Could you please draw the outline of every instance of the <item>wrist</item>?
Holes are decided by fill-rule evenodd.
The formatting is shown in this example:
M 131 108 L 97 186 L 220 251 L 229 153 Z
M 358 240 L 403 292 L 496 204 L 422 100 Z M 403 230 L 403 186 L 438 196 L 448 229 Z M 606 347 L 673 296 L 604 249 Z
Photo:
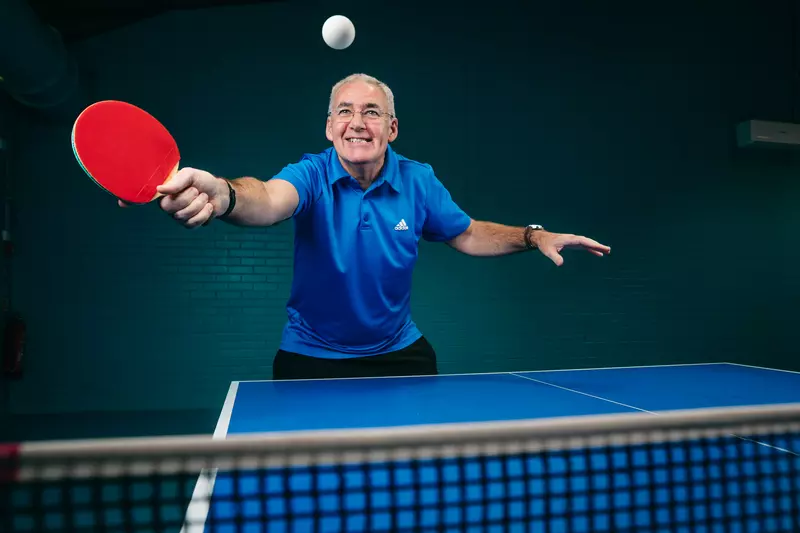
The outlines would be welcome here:
M 524 242 L 527 249 L 535 249 L 539 248 L 539 239 L 544 232 L 543 226 L 533 224 L 527 226 L 524 230 Z
M 235 193 L 232 184 L 227 180 L 223 178 L 218 178 L 217 191 L 219 206 L 219 214 L 216 218 L 223 218 L 227 216 L 232 212 L 235 205 Z

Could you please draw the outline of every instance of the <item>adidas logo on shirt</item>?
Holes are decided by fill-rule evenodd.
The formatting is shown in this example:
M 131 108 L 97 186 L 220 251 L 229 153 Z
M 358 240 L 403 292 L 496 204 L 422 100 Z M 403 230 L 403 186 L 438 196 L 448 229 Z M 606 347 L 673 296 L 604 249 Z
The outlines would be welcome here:
M 399 220 L 401 221 L 393 228 L 397 231 L 404 231 L 409 229 L 409 228 L 404 219 Z

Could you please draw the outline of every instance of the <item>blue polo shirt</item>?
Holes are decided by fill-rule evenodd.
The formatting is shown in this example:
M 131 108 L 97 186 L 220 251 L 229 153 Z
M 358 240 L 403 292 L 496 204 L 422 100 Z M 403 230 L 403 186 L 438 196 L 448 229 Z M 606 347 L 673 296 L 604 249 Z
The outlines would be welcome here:
M 293 216 L 295 230 L 293 283 L 287 306 L 288 319 L 282 334 L 281 349 L 321 358 L 344 358 L 377 355 L 406 347 L 418 339 L 421 333 L 411 318 L 410 303 L 413 269 L 417 260 L 419 238 L 437 242 L 451 240 L 467 229 L 472 220 L 453 200 L 430 166 L 401 156 L 389 146 L 381 174 L 366 191 L 343 168 L 332 146 L 319 154 L 305 154 L 299 162 L 288 165 L 273 177 L 293 184 L 299 195 L 299 204 Z

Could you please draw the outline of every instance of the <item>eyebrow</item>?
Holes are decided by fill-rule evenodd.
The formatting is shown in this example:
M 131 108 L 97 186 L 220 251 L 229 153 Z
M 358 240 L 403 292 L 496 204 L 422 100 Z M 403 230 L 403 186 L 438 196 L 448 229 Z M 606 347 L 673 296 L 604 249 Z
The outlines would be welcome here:
M 371 102 L 364 104 L 364 108 L 375 109 L 380 109 L 380 106 L 378 104 Z M 352 102 L 340 102 L 337 106 L 337 108 L 347 107 L 351 107 L 353 106 Z

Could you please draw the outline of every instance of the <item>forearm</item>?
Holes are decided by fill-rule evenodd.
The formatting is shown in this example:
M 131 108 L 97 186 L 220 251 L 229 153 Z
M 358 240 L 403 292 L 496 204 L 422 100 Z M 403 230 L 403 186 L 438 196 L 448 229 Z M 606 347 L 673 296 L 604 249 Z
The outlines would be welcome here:
M 501 256 L 528 250 L 525 238 L 526 227 L 508 226 L 486 221 L 473 221 L 465 235 L 454 241 L 454 247 L 463 253 L 475 256 Z
M 279 216 L 276 210 L 272 208 L 270 195 L 265 186 L 265 182 L 254 177 L 242 177 L 228 180 L 220 178 L 220 195 L 223 199 L 221 203 L 221 212 L 224 213 L 229 208 L 230 194 L 226 182 L 230 183 L 235 193 L 235 204 L 233 210 L 223 219 L 229 223 L 241 226 L 270 226 L 282 221 L 283 217 Z

